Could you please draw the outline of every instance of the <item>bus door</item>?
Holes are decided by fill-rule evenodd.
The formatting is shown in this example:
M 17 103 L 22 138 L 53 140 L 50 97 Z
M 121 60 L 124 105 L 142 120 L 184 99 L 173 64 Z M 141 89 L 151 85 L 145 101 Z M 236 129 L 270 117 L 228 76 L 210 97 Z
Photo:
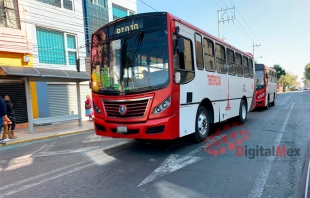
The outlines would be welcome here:
M 184 55 L 182 54 L 179 55 L 175 54 L 175 59 L 179 59 L 178 63 L 174 66 L 179 73 L 181 77 L 180 88 L 180 137 L 187 135 L 195 131 L 195 122 L 197 110 L 200 102 L 200 98 L 198 94 L 202 94 L 204 91 L 200 89 L 204 86 L 199 86 L 199 82 L 195 80 L 197 80 L 195 75 L 199 73 L 202 77 L 204 72 L 201 72 L 195 71 L 196 66 L 195 65 L 194 54 L 196 53 L 192 50 L 195 50 L 195 31 L 188 27 L 176 21 L 175 27 L 179 27 L 178 38 L 183 39 L 184 47 Z M 174 41 L 178 41 L 176 37 L 174 37 Z

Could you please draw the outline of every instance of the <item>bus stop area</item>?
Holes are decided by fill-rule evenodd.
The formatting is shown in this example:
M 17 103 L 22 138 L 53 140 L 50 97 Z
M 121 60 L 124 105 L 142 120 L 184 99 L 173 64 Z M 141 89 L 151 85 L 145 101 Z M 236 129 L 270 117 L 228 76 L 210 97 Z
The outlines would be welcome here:
M 72 70 L 60 70 L 42 68 L 24 67 L 0 66 L 0 78 L 4 83 L 12 81 L 21 81 L 24 85 L 24 90 L 26 97 L 25 104 L 22 106 L 26 106 L 27 116 L 28 117 L 26 125 L 29 128 L 21 128 L 17 127 L 15 131 L 18 138 L 10 141 L 5 145 L 39 139 L 43 139 L 49 137 L 59 136 L 91 130 L 93 129 L 93 123 L 84 121 L 83 122 L 81 109 L 83 104 L 81 100 L 80 85 L 81 82 L 89 81 L 90 77 L 88 73 L 83 71 L 79 72 Z M 30 82 L 53 82 L 76 83 L 76 101 L 79 110 L 74 114 L 71 114 L 54 117 L 34 118 L 32 109 L 33 99 L 31 96 Z
M 80 133 L 91 131 L 94 129 L 93 122 L 85 121 L 84 120 L 81 126 L 78 125 L 80 124 L 75 121 L 68 121 L 70 122 L 55 123 L 48 125 L 42 126 L 38 126 L 34 127 L 34 132 L 30 133 L 28 128 L 18 129 L 14 132 L 18 138 L 14 139 L 12 139 L 4 144 L 5 145 L 0 145 L 0 147 L 2 146 L 16 144 L 28 142 L 38 140 L 55 137 L 63 136 Z

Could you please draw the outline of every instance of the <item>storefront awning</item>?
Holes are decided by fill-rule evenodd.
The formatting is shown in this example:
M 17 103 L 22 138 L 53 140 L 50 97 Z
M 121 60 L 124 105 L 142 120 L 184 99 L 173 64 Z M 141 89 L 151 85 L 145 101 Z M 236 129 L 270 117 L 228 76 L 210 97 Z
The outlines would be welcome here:
M 8 66 L 0 66 L 0 78 L 1 76 L 8 77 L 29 77 L 30 82 L 31 81 L 43 81 L 64 82 L 89 81 L 90 79 L 90 75 L 86 72 L 83 71 L 79 72 L 72 70 L 51 69 L 41 68 L 26 67 Z

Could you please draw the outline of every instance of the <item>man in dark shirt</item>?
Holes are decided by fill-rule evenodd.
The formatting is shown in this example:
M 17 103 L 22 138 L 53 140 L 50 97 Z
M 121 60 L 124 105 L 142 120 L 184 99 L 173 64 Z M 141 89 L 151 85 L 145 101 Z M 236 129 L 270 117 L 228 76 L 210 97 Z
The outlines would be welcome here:
M 1 138 L 1 133 L 3 126 L 3 118 L 6 114 L 6 107 L 4 102 L 2 98 L 0 98 L 0 136 Z M 0 137 L 0 144 L 5 144 L 5 143 Z

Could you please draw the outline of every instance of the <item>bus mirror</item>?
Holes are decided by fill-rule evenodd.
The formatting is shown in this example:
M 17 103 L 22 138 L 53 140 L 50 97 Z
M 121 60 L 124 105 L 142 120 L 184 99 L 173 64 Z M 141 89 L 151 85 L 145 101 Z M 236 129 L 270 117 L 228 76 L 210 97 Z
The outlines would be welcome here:
M 76 59 L 76 68 L 77 72 L 80 72 L 80 59 L 78 59 L 80 58 Z
M 178 54 L 184 54 L 185 50 L 184 42 L 184 38 L 178 38 L 177 41 L 177 50 Z

